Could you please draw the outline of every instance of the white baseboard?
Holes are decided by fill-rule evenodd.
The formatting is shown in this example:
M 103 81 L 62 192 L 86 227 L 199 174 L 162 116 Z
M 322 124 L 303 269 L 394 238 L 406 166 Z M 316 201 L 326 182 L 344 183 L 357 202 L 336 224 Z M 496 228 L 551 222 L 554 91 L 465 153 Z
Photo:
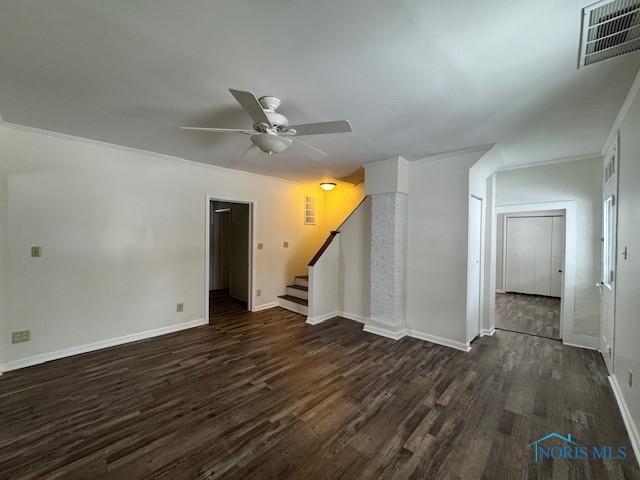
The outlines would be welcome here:
M 565 336 L 562 341 L 564 345 L 576 347 L 589 349 L 599 351 L 599 341 L 598 337 L 594 337 L 586 335 L 579 334 L 577 335 Z
M 480 337 L 489 336 L 493 336 L 495 333 L 495 327 L 493 327 L 489 329 L 480 329 Z
M 471 349 L 470 343 L 464 343 L 448 339 L 427 334 L 418 331 L 412 330 L 408 330 L 406 335 L 422 340 L 448 347 L 460 350 L 468 353 Z
M 361 323 L 365 324 L 370 319 L 367 317 L 362 316 L 357 314 L 354 314 L 346 312 L 338 312 L 338 316 Z
M 252 312 L 256 312 L 272 308 L 278 306 L 278 302 L 274 301 L 275 302 L 271 302 L 253 307 Z
M 307 324 L 312 325 L 316 325 L 325 321 L 333 318 L 337 316 L 341 316 L 339 312 L 330 312 L 330 313 L 313 317 L 307 317 L 306 322 Z
M 498 289 L 496 288 L 495 292 L 498 293 L 502 294 L 506 293 L 506 291 L 502 289 Z
M 396 330 L 392 330 L 365 324 L 363 331 L 374 334 L 382 336 L 396 340 L 403 338 L 407 333 L 407 329 Z
M 184 322 L 154 329 L 95 342 L 87 344 L 35 355 L 15 360 L 10 361 L 0 365 L 0 371 L 10 371 L 35 365 L 62 358 L 89 352 L 150 338 L 191 328 L 208 324 L 205 319 L 198 319 L 190 321 Z
M 640 435 L 637 427 L 631 415 L 623 395 L 619 384 L 614 374 L 608 377 L 615 397 L 620 411 L 634 451 L 636 459 L 640 459 Z

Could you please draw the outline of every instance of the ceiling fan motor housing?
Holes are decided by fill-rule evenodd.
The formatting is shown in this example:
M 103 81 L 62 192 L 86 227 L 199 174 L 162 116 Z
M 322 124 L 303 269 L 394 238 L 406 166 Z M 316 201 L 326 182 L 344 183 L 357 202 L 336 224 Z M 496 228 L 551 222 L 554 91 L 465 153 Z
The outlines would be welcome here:
M 283 115 L 276 112 L 281 103 L 280 99 L 272 96 L 263 96 L 258 100 L 271 124 L 272 127 L 279 131 L 286 130 L 289 124 L 288 119 Z M 257 124 L 255 128 L 258 128 Z

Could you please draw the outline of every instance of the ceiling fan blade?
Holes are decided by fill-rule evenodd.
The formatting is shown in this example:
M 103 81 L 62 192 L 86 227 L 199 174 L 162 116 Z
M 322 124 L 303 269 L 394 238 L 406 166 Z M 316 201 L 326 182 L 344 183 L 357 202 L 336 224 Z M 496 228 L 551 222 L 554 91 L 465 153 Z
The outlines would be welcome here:
M 246 91 L 242 91 L 233 89 L 229 89 L 230 92 L 242 107 L 249 115 L 255 123 L 264 124 L 271 126 L 271 124 L 264 110 L 258 100 L 253 93 Z
M 344 133 L 353 132 L 349 121 L 345 120 L 340 121 L 336 121 L 313 123 L 289 126 L 289 129 L 294 129 L 297 136 L 306 135 L 328 134 L 337 133 Z
M 252 130 L 240 129 L 217 128 L 201 127 L 189 127 L 181 126 L 180 129 L 185 130 L 200 131 L 220 133 L 236 133 L 251 134 L 255 134 L 256 132 Z
M 261 151 L 255 144 L 251 143 L 251 144 L 245 151 L 241 156 L 240 158 L 243 159 L 250 157 L 254 157 L 258 155 Z
M 291 137 L 294 141 L 303 145 L 308 148 L 308 154 L 310 158 L 314 161 L 318 161 L 327 158 L 328 154 L 316 147 L 302 140 L 295 137 Z

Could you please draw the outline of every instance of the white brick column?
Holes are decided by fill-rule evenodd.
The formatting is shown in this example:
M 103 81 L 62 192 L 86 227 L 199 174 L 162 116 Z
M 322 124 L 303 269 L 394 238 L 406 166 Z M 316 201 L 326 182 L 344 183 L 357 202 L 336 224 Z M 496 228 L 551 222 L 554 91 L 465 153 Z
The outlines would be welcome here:
M 371 199 L 370 274 L 370 316 L 363 330 L 397 339 L 406 335 L 406 279 L 408 200 L 408 162 L 399 157 L 382 162 L 365 165 L 367 190 Z

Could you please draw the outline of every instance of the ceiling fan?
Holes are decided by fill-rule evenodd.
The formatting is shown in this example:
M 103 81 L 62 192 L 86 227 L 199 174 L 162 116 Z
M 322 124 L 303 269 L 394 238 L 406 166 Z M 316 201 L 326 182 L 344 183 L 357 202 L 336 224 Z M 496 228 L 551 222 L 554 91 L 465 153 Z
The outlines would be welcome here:
M 224 128 L 192 127 L 181 126 L 182 130 L 190 130 L 221 133 L 237 133 L 249 135 L 252 144 L 242 156 L 257 150 L 273 155 L 281 153 L 290 147 L 294 142 L 298 142 L 309 150 L 309 156 L 314 160 L 319 160 L 327 156 L 326 153 L 314 146 L 309 144 L 298 138 L 299 136 L 353 132 L 350 124 L 347 120 L 303 124 L 290 126 L 287 118 L 276 111 L 282 102 L 277 98 L 272 96 L 263 96 L 258 99 L 252 92 L 230 89 L 230 92 L 253 121 L 253 130 Z

